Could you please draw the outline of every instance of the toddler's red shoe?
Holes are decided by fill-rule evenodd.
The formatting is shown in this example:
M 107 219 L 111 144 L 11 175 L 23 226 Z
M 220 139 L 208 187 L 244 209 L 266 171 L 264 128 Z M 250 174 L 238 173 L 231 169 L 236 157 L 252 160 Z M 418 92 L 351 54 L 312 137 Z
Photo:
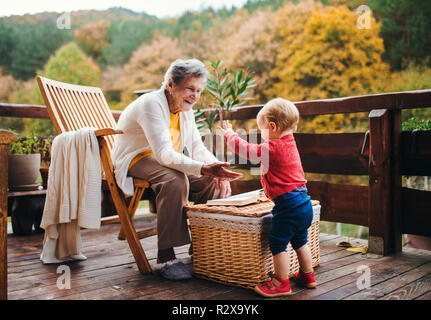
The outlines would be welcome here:
M 288 278 L 286 279 L 279 277 L 276 275 L 274 275 L 273 278 L 264 285 L 260 286 L 255 286 L 254 291 L 265 297 L 270 297 L 268 298 L 283 296 L 287 295 L 291 295 L 292 293 L 290 286 L 290 282 Z
M 317 286 L 317 282 L 315 281 L 314 274 L 314 269 L 312 272 L 306 273 L 305 273 L 301 270 L 300 270 L 294 274 L 294 278 L 297 283 L 307 288 L 314 288 Z

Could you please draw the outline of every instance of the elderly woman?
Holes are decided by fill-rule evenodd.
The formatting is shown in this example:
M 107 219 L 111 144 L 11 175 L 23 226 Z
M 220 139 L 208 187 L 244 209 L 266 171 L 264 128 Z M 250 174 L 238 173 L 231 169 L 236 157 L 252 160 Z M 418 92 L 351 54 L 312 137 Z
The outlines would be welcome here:
M 166 73 L 164 81 L 159 90 L 143 95 L 130 104 L 122 113 L 118 122 L 117 129 L 124 131 L 124 134 L 116 136 L 112 153 L 116 178 L 120 187 L 127 196 L 133 196 L 133 177 L 144 179 L 150 182 L 151 187 L 154 192 L 157 212 L 158 246 L 157 263 L 164 263 L 160 273 L 168 279 L 177 280 L 191 278 L 191 272 L 177 260 L 173 248 L 191 243 L 183 207 L 188 200 L 203 204 L 209 199 L 227 197 L 230 193 L 230 180 L 238 178 L 240 174 L 224 169 L 230 164 L 220 162 L 203 144 L 195 123 L 192 107 L 198 101 L 205 86 L 208 73 L 203 63 L 195 59 L 190 60 L 175 60 Z M 185 147 L 188 155 L 182 154 Z

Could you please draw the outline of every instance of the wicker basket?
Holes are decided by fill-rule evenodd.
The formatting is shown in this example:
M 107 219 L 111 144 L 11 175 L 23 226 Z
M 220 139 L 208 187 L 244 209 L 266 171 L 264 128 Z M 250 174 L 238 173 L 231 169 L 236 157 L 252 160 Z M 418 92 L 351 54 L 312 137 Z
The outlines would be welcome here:
M 222 283 L 250 288 L 269 280 L 269 272 L 273 272 L 272 256 L 269 247 L 268 234 L 270 229 L 271 213 L 273 202 L 269 201 L 243 207 L 194 205 L 186 206 L 187 214 L 189 220 L 193 242 L 193 266 L 195 276 Z M 313 267 L 318 266 L 320 262 L 319 231 L 320 206 L 318 201 L 312 201 L 314 213 L 313 222 L 308 231 L 308 244 L 311 250 Z M 290 259 L 290 276 L 299 269 L 296 254 L 289 243 L 287 249 Z

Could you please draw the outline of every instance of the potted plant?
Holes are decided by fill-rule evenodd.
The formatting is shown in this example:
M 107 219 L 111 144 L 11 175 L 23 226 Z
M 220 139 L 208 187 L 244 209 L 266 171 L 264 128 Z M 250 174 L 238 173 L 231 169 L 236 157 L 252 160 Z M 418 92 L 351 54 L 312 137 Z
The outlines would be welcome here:
M 39 148 L 41 156 L 41 160 L 40 173 L 42 178 L 43 188 L 47 190 L 47 185 L 49 168 L 50 164 L 51 156 L 51 149 L 53 138 L 52 136 L 48 136 L 40 139 L 40 144 Z
M 39 146 L 40 148 L 40 143 L 39 138 L 34 132 L 26 136 L 21 137 L 12 142 L 9 148 L 8 163 L 8 177 L 9 189 L 14 191 L 25 190 L 31 190 L 36 189 L 40 186 L 36 183 L 39 173 L 41 157 Z
M 220 120 L 220 113 L 224 111 L 231 111 L 233 108 L 244 105 L 248 101 L 253 99 L 247 96 L 250 94 L 250 89 L 256 86 L 253 75 L 248 75 L 242 71 L 228 70 L 226 68 L 222 68 L 223 60 L 216 61 L 209 61 L 212 69 L 209 76 L 206 89 L 214 101 L 209 107 L 215 107 L 215 111 L 210 111 L 204 112 L 199 109 L 195 111 L 195 120 L 198 128 L 203 134 L 203 130 L 208 130 L 212 132 L 217 121 Z

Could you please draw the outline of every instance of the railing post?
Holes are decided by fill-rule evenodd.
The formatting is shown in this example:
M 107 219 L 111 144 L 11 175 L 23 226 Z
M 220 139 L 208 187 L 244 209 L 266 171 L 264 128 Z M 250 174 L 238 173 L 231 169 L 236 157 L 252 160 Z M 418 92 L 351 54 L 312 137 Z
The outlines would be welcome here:
M 9 144 L 17 138 L 17 135 L 8 131 L 0 129 L 0 300 L 7 300 L 7 217 L 8 187 L 8 152 Z
M 400 164 L 400 158 L 399 153 L 401 129 L 400 114 L 400 110 L 391 111 L 386 109 L 381 109 L 377 110 L 372 110 L 369 115 L 370 148 L 369 157 L 369 192 L 368 215 L 369 237 L 369 252 L 384 255 L 401 251 L 400 200 L 401 185 Z

